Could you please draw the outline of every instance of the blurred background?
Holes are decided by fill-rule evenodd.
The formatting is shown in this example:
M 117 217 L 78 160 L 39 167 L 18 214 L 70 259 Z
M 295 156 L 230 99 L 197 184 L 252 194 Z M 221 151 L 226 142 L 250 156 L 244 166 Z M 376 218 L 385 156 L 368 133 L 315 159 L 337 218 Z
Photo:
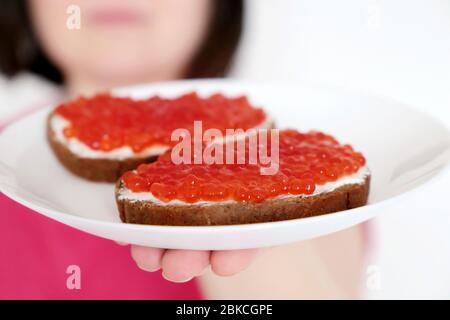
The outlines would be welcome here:
M 450 0 L 246 0 L 245 32 L 231 74 L 234 78 L 266 82 L 294 83 L 345 88 L 401 101 L 436 117 L 450 127 Z M 373 287 L 365 283 L 361 284 L 367 298 L 450 298 L 450 209 L 447 201 L 449 176 L 435 190 L 422 194 L 412 203 L 394 215 L 380 215 L 373 223 L 372 251 L 367 260 L 367 282 L 372 270 L 379 270 L 379 285 Z M 54 86 L 29 75 L 20 74 L 9 80 L 0 76 L 0 123 L 16 115 L 20 110 L 43 104 L 50 95 L 59 95 Z M 388 119 L 394 127 L 397 119 Z

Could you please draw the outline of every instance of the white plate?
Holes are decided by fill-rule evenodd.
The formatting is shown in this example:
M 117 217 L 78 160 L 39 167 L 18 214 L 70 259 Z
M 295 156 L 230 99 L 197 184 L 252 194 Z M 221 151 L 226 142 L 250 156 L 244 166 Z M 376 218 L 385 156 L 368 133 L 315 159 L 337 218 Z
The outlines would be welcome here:
M 173 96 L 192 90 L 207 94 L 219 91 L 231 95 L 246 93 L 253 102 L 264 107 L 275 119 L 279 127 L 291 127 L 301 130 L 318 129 L 335 135 L 341 142 L 349 143 L 366 155 L 372 174 L 370 204 L 364 207 L 343 212 L 310 218 L 279 222 L 232 226 L 202 227 L 147 226 L 124 224 L 120 222 L 114 200 L 114 187 L 109 184 L 90 183 L 68 173 L 58 162 L 50 150 L 45 138 L 45 121 L 49 108 L 31 115 L 9 126 L 0 136 L 0 191 L 23 205 L 60 222 L 98 236 L 122 242 L 165 248 L 210 250 L 251 248 L 277 245 L 324 235 L 355 225 L 369 219 L 382 212 L 394 211 L 400 205 L 406 206 L 420 188 L 432 187 L 436 176 L 440 176 L 448 169 L 450 144 L 449 131 L 436 120 L 398 103 L 336 90 L 305 87 L 281 87 L 221 81 L 203 81 L 177 82 L 120 89 L 116 93 L 141 98 L 158 93 L 167 96 Z

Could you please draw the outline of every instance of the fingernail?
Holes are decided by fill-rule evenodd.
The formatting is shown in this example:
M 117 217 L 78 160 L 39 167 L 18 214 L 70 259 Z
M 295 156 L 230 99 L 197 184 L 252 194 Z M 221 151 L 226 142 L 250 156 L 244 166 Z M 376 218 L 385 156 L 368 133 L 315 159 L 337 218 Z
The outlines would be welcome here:
M 141 266 L 138 264 L 137 266 L 142 270 L 148 272 L 155 272 L 160 270 L 161 269 L 160 267 L 152 269 L 153 268 L 144 267 L 146 266 Z
M 171 279 L 164 274 L 164 272 L 162 272 L 162 276 L 165 280 L 175 283 L 185 283 L 190 281 L 194 278 L 192 277 L 191 277 L 185 280 L 175 280 Z

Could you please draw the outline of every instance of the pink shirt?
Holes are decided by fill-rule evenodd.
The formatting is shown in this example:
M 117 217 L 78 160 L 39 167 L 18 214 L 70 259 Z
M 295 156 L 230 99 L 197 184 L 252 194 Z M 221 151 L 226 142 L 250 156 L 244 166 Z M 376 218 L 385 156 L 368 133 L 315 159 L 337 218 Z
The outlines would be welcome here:
M 130 248 L 120 246 L 111 241 L 99 238 L 74 229 L 49 219 L 16 203 L 0 193 L 0 299 L 201 299 L 201 294 L 195 280 L 182 284 L 174 284 L 163 279 L 160 272 L 148 273 L 137 268 L 130 255 Z M 66 284 L 73 273 L 71 266 L 79 267 L 80 290 Z
M 149 273 L 139 270 L 131 259 L 129 247 L 122 247 L 111 241 L 95 237 L 53 221 L 30 210 L 12 201 L 0 193 L 0 299 L 200 299 L 201 295 L 195 280 L 184 284 L 173 284 L 163 279 L 160 273 Z M 67 280 L 71 274 L 67 274 L 68 266 L 77 265 L 80 269 L 80 290 L 76 289 L 70 290 L 67 286 Z

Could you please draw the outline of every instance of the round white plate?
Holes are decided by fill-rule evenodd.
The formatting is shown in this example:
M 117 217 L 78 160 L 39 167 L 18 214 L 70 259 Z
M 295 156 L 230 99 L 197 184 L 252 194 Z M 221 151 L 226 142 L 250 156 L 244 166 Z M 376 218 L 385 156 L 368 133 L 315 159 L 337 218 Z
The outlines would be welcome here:
M 11 125 L 0 134 L 0 190 L 9 197 L 39 213 L 73 227 L 98 236 L 122 242 L 164 248 L 210 250 L 251 248 L 277 245 L 324 235 L 355 225 L 369 219 L 382 212 L 394 211 L 400 205 L 406 206 L 420 188 L 432 187 L 434 181 L 448 169 L 450 144 L 450 136 L 448 130 L 434 119 L 395 102 L 337 90 L 306 87 L 282 87 L 215 80 L 185 81 L 133 87 L 116 90 L 117 94 L 141 98 L 156 94 L 175 96 L 194 89 L 203 94 L 209 94 L 219 91 L 228 95 L 247 94 L 252 102 L 265 108 L 281 128 L 291 127 L 302 131 L 316 129 L 331 133 L 344 143 L 349 143 L 365 154 L 372 173 L 370 204 L 362 208 L 316 217 L 279 222 L 230 226 L 206 227 L 180 227 L 121 224 L 115 204 L 113 185 L 87 182 L 70 174 L 57 161 L 46 142 L 45 133 L 45 122 L 49 109 L 35 113 Z

